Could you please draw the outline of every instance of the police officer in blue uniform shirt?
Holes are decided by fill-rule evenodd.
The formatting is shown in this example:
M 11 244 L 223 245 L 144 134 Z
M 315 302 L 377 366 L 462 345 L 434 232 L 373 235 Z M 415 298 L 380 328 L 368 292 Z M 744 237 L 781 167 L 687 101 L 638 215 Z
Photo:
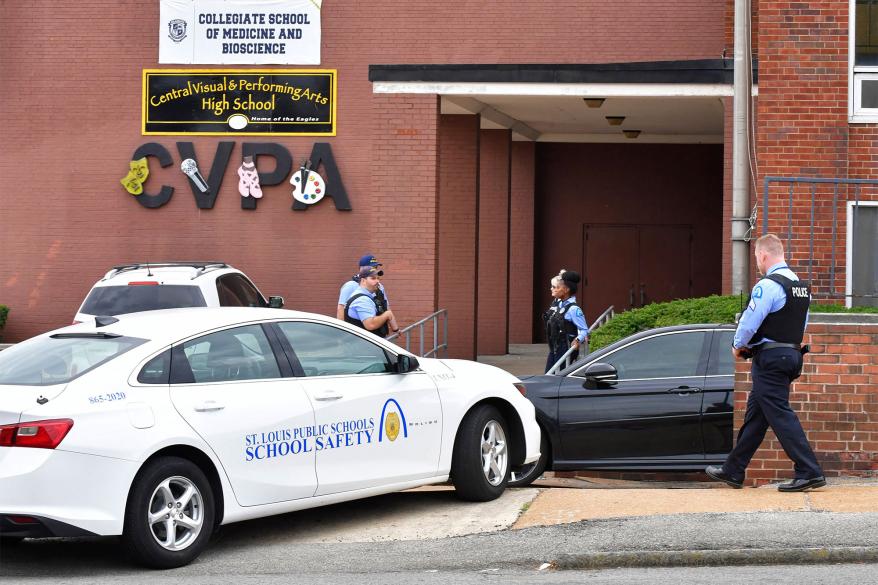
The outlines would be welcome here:
M 345 304 L 345 321 L 358 326 L 384 338 L 390 333 L 396 333 L 399 329 L 394 315 L 385 305 L 382 298 L 377 295 L 380 283 L 377 268 L 365 266 L 358 274 L 359 278 L 359 287 Z
M 577 272 L 562 270 L 557 277 L 553 278 L 551 290 L 554 299 L 552 305 L 543 315 L 549 347 L 549 352 L 546 365 L 546 373 L 572 346 L 575 350 L 570 356 L 570 364 L 577 359 L 579 348 L 583 346 L 587 347 L 588 327 L 582 310 L 577 304 L 575 295 L 581 278 Z
M 354 275 L 351 279 L 345 282 L 340 289 L 336 318 L 340 320 L 345 320 L 345 306 L 347 302 L 353 294 L 357 293 L 359 286 L 359 271 L 365 268 L 373 267 L 378 269 L 377 274 L 379 278 L 383 276 L 383 271 L 379 267 L 383 266 L 373 254 L 365 254 L 358 260 L 358 273 Z M 383 284 L 379 283 L 378 295 L 383 297 L 385 305 L 389 308 L 390 304 Z
M 755 255 L 759 273 L 765 276 L 753 288 L 750 301 L 739 322 L 734 338 L 732 352 L 736 359 L 751 359 L 752 389 L 748 398 L 745 417 L 735 445 L 723 466 L 710 466 L 704 471 L 712 478 L 736 488 L 742 487 L 746 468 L 762 442 L 768 427 L 772 428 L 787 455 L 794 463 L 794 480 L 778 485 L 778 490 L 784 492 L 799 492 L 824 486 L 827 482 L 798 419 L 789 403 L 790 384 L 801 374 L 803 359 L 802 342 L 807 321 L 811 289 L 786 265 L 782 241 L 775 234 L 767 234 L 756 240 Z

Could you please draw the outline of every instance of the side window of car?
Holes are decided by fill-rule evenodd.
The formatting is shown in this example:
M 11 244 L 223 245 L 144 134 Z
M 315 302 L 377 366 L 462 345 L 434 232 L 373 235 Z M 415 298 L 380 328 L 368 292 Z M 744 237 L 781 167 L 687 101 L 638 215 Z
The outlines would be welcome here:
M 716 331 L 712 350 L 708 374 L 715 375 L 733 375 L 735 370 L 734 359 L 731 352 L 732 345 L 734 337 L 734 331 L 730 330 L 723 330 L 721 331 Z
M 220 306 L 234 306 L 263 307 L 267 305 L 261 295 L 252 283 L 240 274 L 234 273 L 222 276 L 218 278 L 216 283 Z
M 175 373 L 173 377 L 174 381 L 185 381 L 189 376 L 180 374 L 185 370 L 183 365 L 175 362 L 183 359 L 191 370 L 191 380 L 197 383 L 279 378 L 280 373 L 274 353 L 264 332 L 260 325 L 250 325 L 217 332 L 183 343 L 181 351 L 176 351 L 173 356 Z
M 702 332 L 687 332 L 654 336 L 634 343 L 600 360 L 616 367 L 618 379 L 635 379 L 697 376 L 706 333 Z
M 304 371 L 306 376 L 321 376 L 392 372 L 387 354 L 381 347 L 361 337 L 342 329 L 322 324 L 305 322 L 282 322 L 278 326 L 291 345 Z
M 138 374 L 137 381 L 143 384 L 169 384 L 171 356 L 171 351 L 167 350 L 154 358 L 147 362 Z

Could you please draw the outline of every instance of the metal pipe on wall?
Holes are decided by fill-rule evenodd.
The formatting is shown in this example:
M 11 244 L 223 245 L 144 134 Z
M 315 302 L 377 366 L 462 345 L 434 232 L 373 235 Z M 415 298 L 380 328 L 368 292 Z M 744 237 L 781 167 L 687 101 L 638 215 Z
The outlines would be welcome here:
M 732 164 L 733 168 L 732 197 L 731 242 L 732 295 L 749 289 L 749 262 L 750 258 L 749 237 L 750 183 L 749 154 L 749 104 L 751 97 L 752 60 L 750 46 L 750 16 L 751 4 L 750 0 L 735 0 L 734 25 L 733 145 Z

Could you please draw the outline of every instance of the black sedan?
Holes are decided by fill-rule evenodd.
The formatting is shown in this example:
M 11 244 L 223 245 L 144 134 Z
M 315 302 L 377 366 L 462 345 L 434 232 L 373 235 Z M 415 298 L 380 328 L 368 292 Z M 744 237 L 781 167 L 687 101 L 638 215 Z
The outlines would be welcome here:
M 734 329 L 733 325 L 686 325 L 653 329 L 635 334 L 587 355 L 558 374 L 523 377 L 527 398 L 533 402 L 542 432 L 541 457 L 536 463 L 513 471 L 510 486 L 525 486 L 540 476 L 544 470 L 578 470 L 695 471 L 724 461 L 732 446 L 734 365 L 731 351 Z

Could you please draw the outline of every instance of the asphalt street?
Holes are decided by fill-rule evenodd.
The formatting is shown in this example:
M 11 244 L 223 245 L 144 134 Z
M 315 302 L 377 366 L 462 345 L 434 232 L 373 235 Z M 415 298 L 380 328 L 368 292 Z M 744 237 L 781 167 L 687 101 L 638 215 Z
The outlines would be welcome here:
M 367 583 L 415 577 L 418 582 L 535 582 L 558 583 L 574 582 L 565 575 L 605 575 L 607 570 L 632 564 L 628 571 L 608 571 L 632 579 L 661 574 L 637 566 L 650 557 L 658 564 L 708 564 L 711 552 L 738 553 L 738 564 L 758 563 L 769 566 L 797 551 L 803 563 L 830 563 L 848 558 L 877 562 L 878 540 L 878 513 L 785 512 L 682 514 L 592 520 L 554 526 L 504 530 L 458 537 L 360 542 L 303 542 L 301 530 L 324 518 L 331 523 L 357 513 L 367 523 L 371 512 L 377 521 L 388 508 L 399 510 L 409 501 L 405 494 L 393 494 L 369 500 L 231 525 L 223 528 L 207 551 L 191 566 L 164 572 L 148 571 L 130 566 L 122 556 L 114 538 L 94 538 L 27 541 L 18 546 L 0 550 L 0 580 L 28 579 L 28 583 L 158 583 L 184 580 L 191 583 L 299 582 L 304 583 Z M 393 534 L 393 524 L 382 524 L 386 533 Z M 437 501 L 449 496 L 443 492 L 434 492 Z M 868 583 L 869 579 L 853 578 L 847 582 Z M 738 575 L 741 569 L 722 568 Z M 759 556 L 746 555 L 747 551 L 759 551 Z M 582 572 L 586 567 L 604 570 Z M 866 565 L 842 565 L 848 569 Z M 695 568 L 685 570 L 700 574 Z

